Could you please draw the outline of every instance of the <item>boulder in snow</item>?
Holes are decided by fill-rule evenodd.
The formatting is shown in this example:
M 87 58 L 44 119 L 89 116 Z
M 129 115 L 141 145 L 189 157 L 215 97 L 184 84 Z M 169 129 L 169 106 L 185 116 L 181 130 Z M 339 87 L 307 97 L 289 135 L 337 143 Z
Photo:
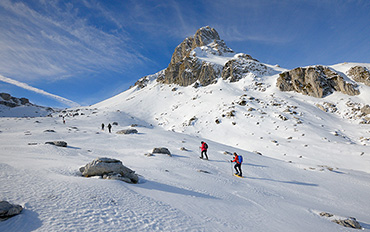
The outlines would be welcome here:
M 162 147 L 158 148 L 154 148 L 152 152 L 153 153 L 166 154 L 170 156 L 172 156 L 170 151 L 166 148 L 165 147 Z
M 80 172 L 81 172 L 83 176 L 87 177 L 94 176 L 100 176 L 104 178 L 105 179 L 117 179 L 130 183 L 137 183 L 139 179 L 137 175 L 136 175 L 134 171 L 124 166 L 120 160 L 118 160 L 110 158 L 97 158 L 91 162 L 80 168 Z
M 342 226 L 356 229 L 362 229 L 362 227 L 358 221 L 357 223 L 357 220 L 355 218 L 351 217 L 350 218 L 344 219 L 336 219 L 331 222 L 334 222 Z
M 125 129 L 123 130 L 118 131 L 115 133 L 120 134 L 135 134 L 139 132 L 135 129 Z
M 8 203 L 10 202 L 4 201 L 0 201 L 0 221 L 8 219 L 10 217 L 20 214 L 23 208 L 19 205 L 15 205 Z
M 357 229 L 363 229 L 359 222 L 354 218 L 352 217 L 346 218 L 334 215 L 330 213 L 324 212 L 322 212 L 318 214 L 321 215 L 319 216 L 325 217 L 334 222 L 342 226 Z
M 67 142 L 63 141 L 53 141 L 49 142 L 45 142 L 45 144 L 49 144 L 61 147 L 67 147 Z

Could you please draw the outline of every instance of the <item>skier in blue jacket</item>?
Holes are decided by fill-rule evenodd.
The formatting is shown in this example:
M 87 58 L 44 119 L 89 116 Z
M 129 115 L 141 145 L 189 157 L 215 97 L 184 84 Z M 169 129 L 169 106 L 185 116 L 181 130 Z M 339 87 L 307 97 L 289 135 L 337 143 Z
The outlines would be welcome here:
M 234 152 L 233 154 L 234 156 L 234 160 L 231 160 L 231 162 L 235 162 L 236 164 L 235 163 L 234 167 L 236 171 L 235 175 L 237 175 L 241 177 L 242 177 L 242 174 L 241 165 L 243 161 L 242 156 L 236 154 L 238 153 Z

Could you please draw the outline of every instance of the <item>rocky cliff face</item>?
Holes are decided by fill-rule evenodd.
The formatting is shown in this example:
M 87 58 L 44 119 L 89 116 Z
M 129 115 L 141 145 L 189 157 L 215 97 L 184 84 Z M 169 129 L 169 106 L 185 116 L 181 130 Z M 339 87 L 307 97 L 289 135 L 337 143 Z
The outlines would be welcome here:
M 198 81 L 198 83 L 204 86 L 214 83 L 217 78 L 221 75 L 222 66 L 206 62 L 200 60 L 193 51 L 194 49 L 202 47 L 203 52 L 219 56 L 228 53 L 234 53 L 231 49 L 227 47 L 225 43 L 220 38 L 216 30 L 207 26 L 199 29 L 193 37 L 186 38 L 181 44 L 177 46 L 172 56 L 170 64 L 165 71 L 163 76 L 159 76 L 158 81 L 167 84 L 177 84 L 181 86 L 188 86 Z
M 318 98 L 322 98 L 330 94 L 335 91 L 338 91 L 351 96 L 360 94 L 356 84 L 346 82 L 342 76 L 336 72 L 332 70 L 327 67 L 319 66 L 313 66 L 315 67 L 302 68 L 300 67 L 280 74 L 276 84 L 278 88 L 282 91 L 293 91 Z
M 244 77 L 249 74 L 251 74 L 255 76 L 263 76 L 271 74 L 273 71 L 272 69 L 261 63 L 257 60 L 252 58 L 250 55 L 244 54 L 240 53 L 242 54 L 237 54 L 234 58 L 225 63 L 224 68 L 223 66 L 221 77 L 225 80 L 229 80 L 230 82 L 234 82 L 238 81 Z
M 348 70 L 347 75 L 353 78 L 355 81 L 364 83 L 365 85 L 370 86 L 370 71 L 365 67 L 359 66 L 355 66 Z

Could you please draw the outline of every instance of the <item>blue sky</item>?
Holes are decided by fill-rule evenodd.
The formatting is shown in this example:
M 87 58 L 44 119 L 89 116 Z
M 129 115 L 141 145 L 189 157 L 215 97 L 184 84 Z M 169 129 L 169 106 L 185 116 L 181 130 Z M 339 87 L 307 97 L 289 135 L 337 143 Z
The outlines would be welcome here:
M 7 92 L 17 97 L 28 97 L 33 103 L 50 106 L 66 107 L 65 102 L 52 96 L 59 96 L 81 105 L 90 105 L 106 99 L 126 90 L 143 76 L 155 73 L 167 67 L 175 47 L 187 37 L 193 35 L 198 28 L 209 25 L 217 30 L 220 36 L 233 51 L 247 53 L 264 63 L 278 64 L 282 67 L 290 69 L 297 67 L 317 64 L 330 65 L 343 62 L 357 62 L 370 63 L 370 0 L 246 0 L 187 0 L 183 1 L 127 0 L 31 0 L 24 1 L 0 0 L 0 78 L 0 92 Z M 4 77 L 24 84 L 24 86 L 4 81 Z M 27 86 L 51 93 L 50 96 Z

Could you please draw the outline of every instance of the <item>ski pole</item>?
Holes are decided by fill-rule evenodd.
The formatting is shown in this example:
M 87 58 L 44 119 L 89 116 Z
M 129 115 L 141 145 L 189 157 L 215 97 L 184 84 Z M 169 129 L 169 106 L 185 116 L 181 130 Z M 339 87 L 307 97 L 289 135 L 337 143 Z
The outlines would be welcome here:
M 231 169 L 232 177 L 234 175 L 233 170 L 232 162 L 230 160 L 230 162 L 231 167 L 230 165 Z

